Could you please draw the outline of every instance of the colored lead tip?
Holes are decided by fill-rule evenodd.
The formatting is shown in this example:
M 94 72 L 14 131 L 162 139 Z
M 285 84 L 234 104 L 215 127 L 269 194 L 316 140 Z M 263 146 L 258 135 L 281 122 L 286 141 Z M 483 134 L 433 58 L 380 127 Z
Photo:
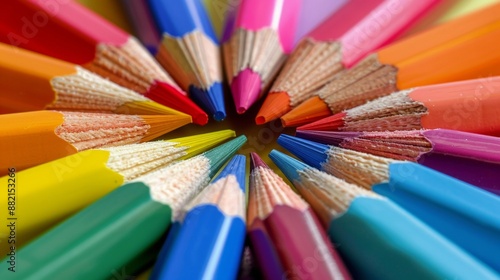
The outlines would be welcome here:
M 345 125 L 344 119 L 347 115 L 346 112 L 342 112 L 336 114 L 332 116 L 327 117 L 311 123 L 298 127 L 297 130 L 306 130 L 327 131 L 332 131 L 337 130 L 342 127 Z
M 292 182 L 299 179 L 299 175 L 298 171 L 303 170 L 309 166 L 304 163 L 299 161 L 283 153 L 273 149 L 269 155 L 271 159 L 278 167 L 288 179 Z
M 233 78 L 231 85 L 231 89 L 237 113 L 242 114 L 244 113 L 259 99 L 260 95 L 262 82 L 259 74 L 247 68 L 239 73 L 236 77 Z
M 287 92 L 272 92 L 268 94 L 268 95 L 259 111 L 255 120 L 256 124 L 260 125 L 276 119 L 282 116 L 288 112 L 292 109 L 290 105 L 290 98 Z
M 291 153 L 309 165 L 321 170 L 322 168 L 322 164 L 327 161 L 328 157 L 327 151 L 331 148 L 327 145 L 326 145 L 284 134 L 281 134 L 277 140 L 278 144 L 287 149 Z
M 226 118 L 226 114 L 223 88 L 221 83 L 216 82 L 207 89 L 201 89 L 194 86 L 190 86 L 189 91 L 193 100 L 198 104 L 206 111 L 217 121 L 221 121 Z
M 332 114 L 327 104 L 318 96 L 315 96 L 305 101 L 283 116 L 281 117 L 282 123 L 284 127 L 295 127 L 309 123 L 329 116 Z

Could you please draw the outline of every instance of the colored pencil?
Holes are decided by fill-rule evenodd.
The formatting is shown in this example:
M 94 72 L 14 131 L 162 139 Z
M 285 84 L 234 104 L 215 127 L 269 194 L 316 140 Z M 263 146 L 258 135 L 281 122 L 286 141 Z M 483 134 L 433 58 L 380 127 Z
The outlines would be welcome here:
M 149 51 L 153 55 L 157 53 L 157 48 L 160 43 L 160 34 L 157 28 L 150 12 L 149 6 L 147 0 L 121 0 L 121 4 L 125 9 L 127 13 L 128 18 L 131 23 L 138 38 L 141 42 Z
M 200 153 L 221 142 L 235 135 L 230 129 L 216 132 L 168 140 L 127 145 L 116 147 L 88 150 L 18 172 L 14 175 L 18 180 L 20 185 L 16 192 L 16 199 L 29 207 L 18 207 L 17 216 L 22 217 L 23 221 L 17 226 L 16 245 L 21 246 L 45 230 L 126 182 L 168 165 L 177 160 L 187 158 Z M 0 180 L 6 187 L 10 177 L 5 175 Z M 8 234 L 6 227 L 0 229 L 0 234 Z M 2 255 L 7 247 L 1 247 L 0 251 Z M 3 196 L 5 200 L 7 206 L 7 196 Z
M 300 198 L 274 171 L 267 166 L 257 154 L 251 152 L 251 160 L 252 166 L 251 170 L 248 209 L 248 233 L 261 268 L 267 279 L 295 278 L 310 279 L 351 279 L 340 258 L 329 242 L 326 235 L 314 214 L 307 203 Z M 278 267 L 273 268 L 269 267 L 273 263 L 267 261 L 269 250 L 276 251 L 283 268 L 282 273 L 279 278 L 271 278 L 277 271 Z M 271 245 L 275 248 L 264 248 Z
M 226 116 L 222 79 L 222 67 L 218 40 L 201 0 L 180 0 L 176 1 L 162 0 L 149 0 L 150 9 L 156 21 L 159 30 L 162 35 L 162 41 L 157 53 L 156 57 L 163 67 L 171 74 L 174 79 L 184 90 L 189 91 L 190 97 L 216 120 L 221 122 Z
M 500 176 L 498 172 L 500 165 L 500 138 L 452 130 L 440 129 L 427 130 L 400 131 L 388 132 L 345 132 L 323 131 L 298 131 L 297 136 L 306 139 L 325 144 L 338 146 L 344 148 L 388 158 L 412 161 L 428 167 L 494 193 L 500 194 Z
M 486 264 L 500 272 L 500 265 L 496 258 L 496 253 L 500 248 L 500 219 L 496 213 L 500 206 L 500 197 L 469 184 L 415 163 L 397 161 L 355 151 L 332 147 L 297 138 L 285 137 L 279 142 L 295 155 L 310 165 L 349 182 L 374 191 L 391 199 L 471 254 Z M 457 232 L 458 227 L 463 230 Z
M 41 2 L 34 0 L 12 1 L 4 2 L 0 11 L 0 41 L 5 43 L 34 51 L 79 65 L 120 85 L 136 91 L 161 104 L 191 115 L 194 123 L 204 124 L 208 121 L 206 113 L 195 105 L 160 66 L 143 46 L 133 37 L 99 16 L 74 1 Z
M 0 152 L 2 156 L 0 160 L 0 175 L 5 175 L 8 168 L 14 167 L 18 171 L 81 151 L 89 149 L 114 146 L 149 141 L 186 124 L 190 123 L 190 117 L 186 115 L 127 115 L 47 111 L 35 111 L 29 112 L 0 115 Z
M 152 246 L 163 236 L 171 222 L 172 217 L 204 187 L 226 161 L 231 158 L 246 140 L 244 135 L 195 157 L 182 161 L 148 174 L 118 188 L 42 235 L 16 252 L 16 261 L 23 264 L 14 275 L 20 279 L 98 279 L 111 278 L 113 271 L 130 263 L 134 259 L 144 262 L 146 257 L 154 257 Z M 1 264 L 0 279 L 7 279 L 11 272 L 6 269 L 8 256 Z
M 245 240 L 245 225 L 246 203 L 245 199 L 246 159 L 244 155 L 236 155 L 213 181 L 195 198 L 185 207 L 180 219 L 181 224 L 172 245 L 165 243 L 159 255 L 150 279 L 236 279 Z
M 287 126 L 299 126 L 365 103 L 369 101 L 396 91 L 421 86 L 471 79 L 500 74 L 500 55 L 494 47 L 500 40 L 500 3 L 436 27 L 406 39 L 389 45 L 368 56 L 354 67 L 348 71 L 338 76 L 314 94 L 318 95 L 310 98 L 282 117 L 282 122 Z
M 265 93 L 284 62 L 287 54 L 292 51 L 294 38 L 300 7 L 302 0 L 242 0 L 238 8 L 235 22 L 234 31 L 229 40 L 223 44 L 223 51 L 226 74 L 229 81 L 237 113 L 243 114 Z
M 335 244 L 339 244 L 338 249 L 355 278 L 368 279 L 498 279 L 499 275 L 490 268 L 482 263 L 454 244 L 430 227 L 391 201 L 369 191 L 317 170 L 278 151 L 274 150 L 269 155 L 319 215 L 327 228 L 330 237 Z
M 141 114 L 145 115 L 152 114 L 182 115 L 183 113 L 161 105 L 133 91 L 115 84 L 79 66 L 53 58 L 0 43 L 0 85 L 2 89 L 0 93 L 0 113 L 14 113 L 28 111 L 49 109 L 56 110 L 107 113 Z
M 374 100 L 365 104 L 300 127 L 297 130 L 332 130 L 355 131 L 384 131 L 444 128 L 483 134 L 500 135 L 500 120 L 497 120 L 498 108 L 500 104 L 500 76 L 470 80 L 419 87 L 412 89 L 400 91 Z
M 303 39 L 290 56 L 271 89 L 256 118 L 256 123 L 261 124 L 278 118 L 309 98 L 322 87 L 334 78 L 336 74 L 344 69 L 349 68 L 369 53 L 391 42 L 435 4 L 436 0 L 417 1 L 405 0 L 394 0 L 382 1 L 378 0 L 366 1 L 357 0 L 350 1 Z

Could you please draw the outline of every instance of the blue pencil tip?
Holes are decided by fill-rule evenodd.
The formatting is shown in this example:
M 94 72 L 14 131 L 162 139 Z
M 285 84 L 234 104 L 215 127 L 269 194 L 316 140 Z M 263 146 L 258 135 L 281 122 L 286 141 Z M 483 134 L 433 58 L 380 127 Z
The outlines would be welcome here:
M 297 160 L 283 153 L 276 150 L 272 150 L 269 155 L 272 160 L 280 169 L 288 179 L 292 182 L 299 179 L 298 171 L 305 169 L 305 168 L 310 167 L 304 163 Z
M 212 85 L 211 87 L 206 90 L 198 88 L 194 86 L 190 86 L 189 90 L 191 97 L 195 102 L 212 116 L 217 121 L 221 121 L 226 118 L 226 114 L 223 88 L 221 83 L 217 82 Z
M 244 194 L 246 188 L 245 184 L 246 180 L 246 156 L 242 155 L 235 155 L 231 160 L 226 166 L 213 181 L 214 182 L 215 182 L 230 175 L 234 175 L 236 178 L 239 185 L 243 192 Z
M 327 145 L 326 145 L 284 134 L 281 134 L 277 140 L 280 145 L 309 165 L 321 170 L 322 168 L 322 164 L 327 161 L 328 158 L 327 151 L 331 148 Z

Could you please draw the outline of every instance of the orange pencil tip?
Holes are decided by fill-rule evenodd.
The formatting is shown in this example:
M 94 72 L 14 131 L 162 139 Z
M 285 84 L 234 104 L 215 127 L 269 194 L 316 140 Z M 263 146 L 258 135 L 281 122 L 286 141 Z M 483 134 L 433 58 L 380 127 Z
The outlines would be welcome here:
M 256 124 L 261 125 L 278 118 L 282 116 L 288 112 L 292 109 L 290 105 L 290 99 L 288 93 L 284 92 L 272 92 L 268 94 L 268 95 L 258 113 L 255 119 Z
M 307 100 L 280 118 L 284 127 L 295 127 L 316 121 L 323 118 L 330 116 L 332 114 L 331 111 L 325 102 L 319 97 L 315 96 Z

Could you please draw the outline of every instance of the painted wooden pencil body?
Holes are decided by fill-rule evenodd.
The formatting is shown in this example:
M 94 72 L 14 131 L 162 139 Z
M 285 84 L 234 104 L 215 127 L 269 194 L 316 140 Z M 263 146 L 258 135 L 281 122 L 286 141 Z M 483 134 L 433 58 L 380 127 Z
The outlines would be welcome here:
M 85 151 L 21 171 L 17 171 L 14 180 L 19 181 L 19 187 L 16 191 L 16 197 L 21 206 L 17 210 L 17 216 L 23 217 L 23 222 L 17 226 L 16 245 L 21 246 L 51 226 L 126 182 L 145 174 L 168 165 L 177 160 L 186 158 L 199 153 L 224 140 L 234 135 L 234 131 L 222 131 L 170 140 L 127 145 L 116 147 Z M 0 179 L 7 186 L 10 176 L 5 176 Z M 6 228 L 1 228 L 0 234 L 7 234 Z M 3 254 L 7 247 L 1 247 L 0 252 Z M 9 199 L 4 195 L 5 205 Z M 6 217 L 7 213 L 2 212 L 2 216 Z
M 418 87 L 393 93 L 362 105 L 312 123 L 299 127 L 298 130 L 331 130 L 354 131 L 384 131 L 443 128 L 483 134 L 500 135 L 500 122 L 496 118 L 500 104 L 500 77 L 494 76 L 492 77 Z
M 471 79 L 500 74 L 500 56 L 493 47 L 500 37 L 500 3 L 428 30 L 417 35 L 397 42 L 383 48 L 374 54 L 368 56 L 354 67 L 337 77 L 317 92 L 317 96 L 306 101 L 289 113 L 289 119 L 284 123 L 288 126 L 296 126 L 311 122 L 362 104 L 366 102 L 399 90 L 409 89 L 413 87 Z M 307 118 L 307 114 L 315 116 Z
M 352 66 L 367 54 L 389 43 L 434 5 L 437 1 L 433 0 L 425 1 L 398 0 L 384 1 L 377 0 L 373 1 L 350 1 L 315 29 L 298 45 L 285 64 L 273 86 L 256 119 L 258 124 L 280 117 L 307 99 L 316 94 L 318 90 L 334 78 L 335 74 L 344 69 Z
M 182 90 L 175 84 L 170 76 L 165 72 L 148 52 L 136 39 L 74 1 L 60 1 L 52 0 L 44 2 L 30 0 L 26 1 L 10 1 L 2 3 L 0 30 L 2 42 L 34 51 L 79 65 L 120 85 L 134 90 L 159 103 L 191 115 L 195 123 L 204 124 L 208 121 L 206 114 L 190 100 Z
M 177 1 L 159 0 L 149 0 L 150 9 L 162 34 L 162 41 L 158 48 L 157 59 L 183 89 L 189 92 L 192 99 L 218 121 L 223 120 L 226 116 L 222 79 L 222 68 L 218 41 L 209 18 L 200 0 L 181 0 Z
M 250 182 L 250 195 L 248 215 L 249 223 L 249 234 L 258 256 L 266 257 L 262 253 L 267 253 L 270 249 L 258 251 L 271 241 L 283 266 L 283 273 L 278 277 L 295 278 L 293 277 L 316 279 L 351 279 L 341 260 L 329 243 L 315 216 L 311 211 L 308 205 L 289 188 L 256 154 L 252 153 L 252 170 Z M 269 266 L 259 260 L 261 267 Z M 266 231 L 259 232 L 261 227 Z M 274 275 L 266 275 L 267 279 Z M 279 272 L 274 269 L 274 273 Z
M 142 43 L 149 50 L 151 54 L 157 54 L 157 49 L 160 43 L 160 34 L 156 26 L 152 17 L 149 9 L 149 5 L 147 0 L 122 0 L 122 5 L 126 10 L 131 23 L 133 26 L 135 32 Z
M 302 130 L 296 132 L 298 137 L 325 144 L 331 145 L 388 158 L 413 161 L 438 171 L 494 193 L 500 193 L 500 175 L 497 171 L 500 163 L 500 140 L 496 137 L 443 129 L 399 131 L 389 132 L 347 132 Z
M 30 266 L 16 271 L 16 276 L 26 279 L 30 277 L 56 279 L 96 279 L 109 278 L 115 270 L 130 264 L 137 256 L 150 253 L 154 244 L 167 230 L 174 215 L 208 183 L 210 179 L 247 139 L 243 135 L 229 142 L 198 156 L 182 161 L 139 178 L 115 190 L 46 233 L 17 252 L 17 260 Z M 1 278 L 6 280 L 10 272 L 2 267 Z M 2 265 L 6 265 L 5 260 Z
M 239 114 L 246 112 L 263 94 L 267 89 L 284 62 L 287 54 L 291 52 L 293 47 L 293 36 L 295 32 L 301 0 L 242 0 L 238 10 L 232 36 L 223 46 L 226 73 L 232 92 L 236 109 Z
M 155 266 L 151 279 L 169 279 L 184 278 L 199 279 L 203 278 L 210 279 L 234 279 L 237 275 L 240 257 L 243 249 L 245 232 L 245 171 L 245 156 L 237 155 L 228 164 L 218 177 L 208 186 L 191 202 L 186 207 L 187 212 L 181 222 L 180 229 L 176 230 L 175 237 L 168 236 L 174 240 L 167 240 L 163 247 Z
M 277 151 L 272 151 L 270 156 L 273 160 L 294 184 L 323 220 L 332 241 L 339 245 L 338 248 L 355 277 L 362 279 L 443 279 L 447 278 L 496 279 L 500 276 L 496 272 L 473 257 L 425 224 L 392 202 L 373 193 L 310 167 L 296 160 Z
M 414 163 L 397 161 L 363 153 L 342 149 L 288 136 L 277 140 L 290 151 L 308 164 L 344 180 L 377 192 L 391 199 L 442 234 L 447 238 L 481 261 L 500 272 L 499 264 L 495 257 L 496 251 L 500 250 L 500 219 L 496 214 L 500 206 L 500 197 L 461 181 L 425 167 Z

